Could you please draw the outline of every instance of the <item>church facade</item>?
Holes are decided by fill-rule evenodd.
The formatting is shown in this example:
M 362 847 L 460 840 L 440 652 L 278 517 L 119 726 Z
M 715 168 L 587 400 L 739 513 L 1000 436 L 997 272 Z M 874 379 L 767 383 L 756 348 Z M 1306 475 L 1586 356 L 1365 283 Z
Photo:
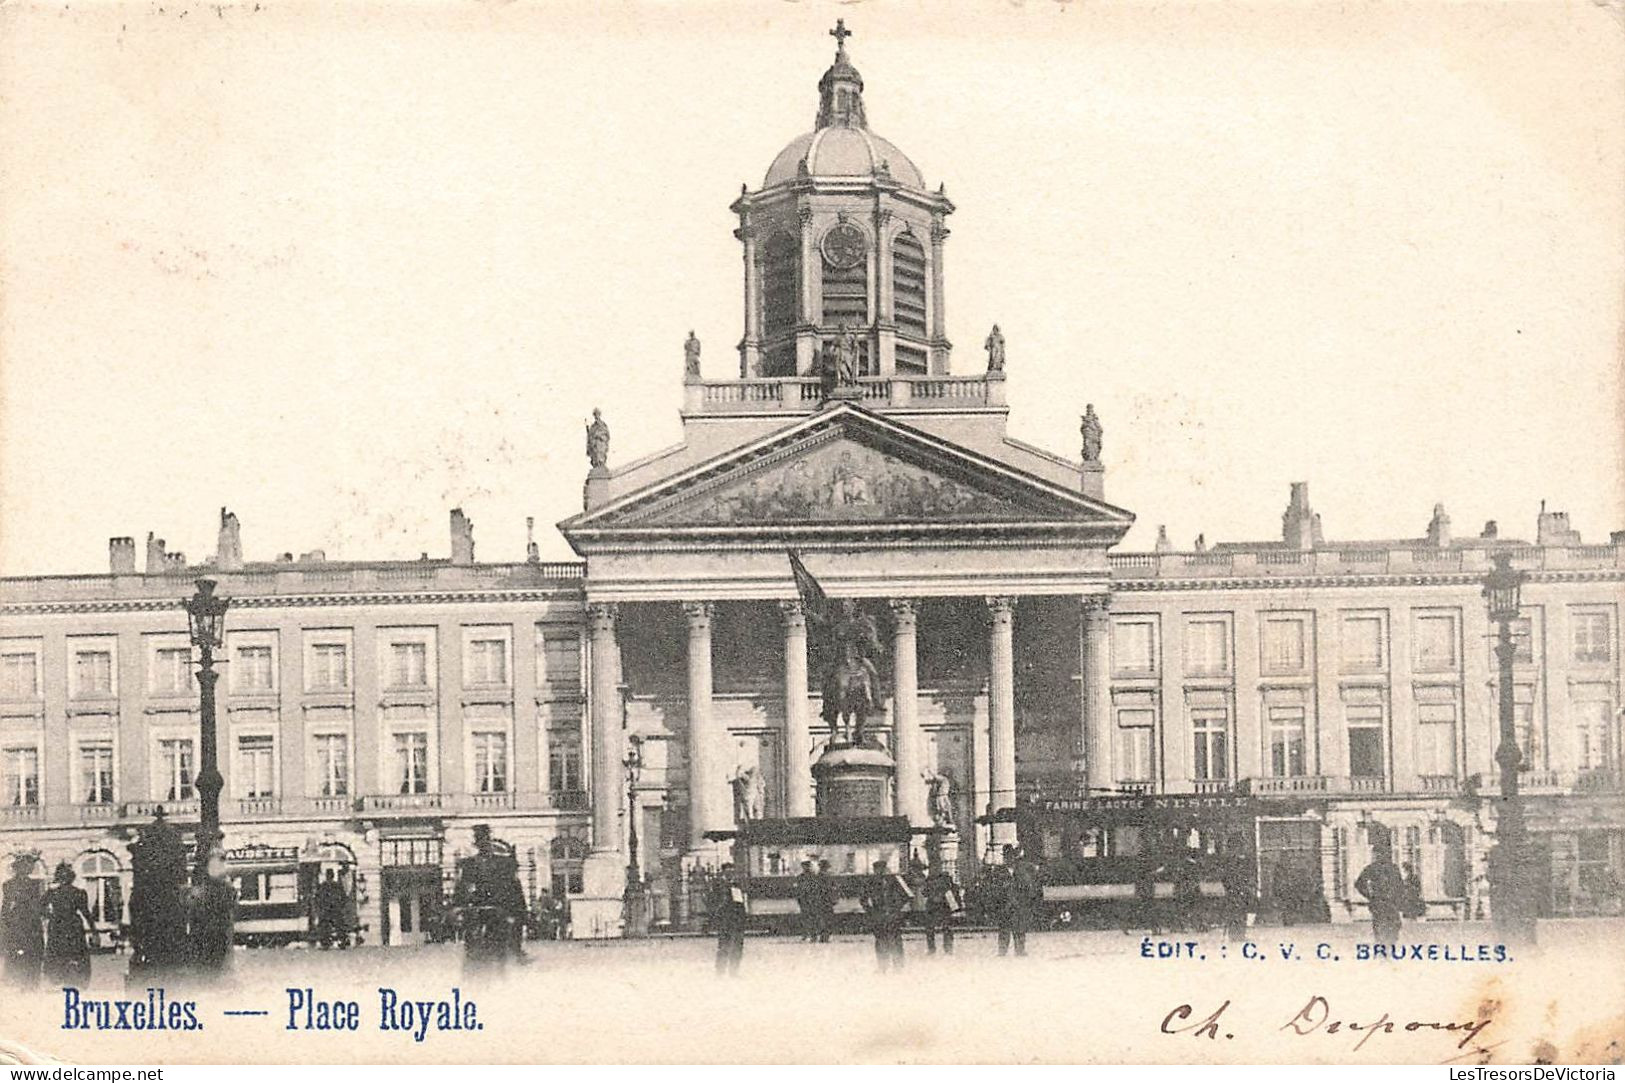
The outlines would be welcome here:
M 1016 835 L 1006 811 L 1053 796 L 1244 796 L 1262 810 L 1253 841 L 1261 889 L 1308 874 L 1339 921 L 1365 916 L 1352 882 L 1380 833 L 1420 875 L 1432 918 L 1480 918 L 1486 909 L 1485 856 L 1494 834 L 1496 682 L 1481 586 L 1496 551 L 1529 572 L 1515 690 L 1532 829 L 1547 856 L 1546 914 L 1620 913 L 1625 866 L 1619 616 L 1625 537 L 1585 546 L 1560 513 L 1541 513 L 1534 541 L 1454 534 L 1442 507 L 1414 539 L 1327 542 L 1304 485 L 1294 485 L 1278 538 L 1115 553 L 1134 516 L 1106 500 L 1102 421 L 1086 406 L 1075 456 L 1037 449 L 1008 435 L 1003 338 L 993 327 L 975 373 L 953 370 L 943 305 L 949 199 L 866 123 L 863 85 L 838 26 L 836 59 L 820 81 L 816 126 L 776 156 L 760 187 L 734 202 L 744 266 L 744 327 L 736 379 L 704 379 L 695 338 L 686 343 L 681 442 L 635 462 L 616 460 L 609 417 L 589 426 L 583 509 L 558 525 L 581 562 L 476 562 L 472 523 L 452 512 L 450 559 L 340 563 L 307 557 L 245 563 L 236 518 L 223 511 L 218 553 L 191 566 L 150 536 L 141 572 L 132 538 L 112 539 L 108 574 L 1 580 L 0 849 L 75 863 L 107 928 L 118 925 L 129 886 L 128 839 L 160 806 L 179 823 L 195 822 L 196 690 L 180 601 L 205 574 L 232 600 L 220 716 L 228 855 L 245 901 L 294 918 L 323 868 L 340 870 L 375 941 L 410 945 L 432 935 L 445 884 L 482 822 L 517 855 L 528 895 L 547 890 L 570 897 L 576 936 L 620 935 L 629 874 L 646 879 L 646 920 L 677 928 L 692 923 L 690 882 L 726 857 L 725 834 L 742 818 L 813 816 L 813 764 L 831 737 L 818 676 L 831 667 L 829 636 L 791 576 L 793 551 L 832 599 L 852 601 L 878 632 L 878 736 L 895 766 L 892 807 L 918 827 L 953 828 L 961 876 Z

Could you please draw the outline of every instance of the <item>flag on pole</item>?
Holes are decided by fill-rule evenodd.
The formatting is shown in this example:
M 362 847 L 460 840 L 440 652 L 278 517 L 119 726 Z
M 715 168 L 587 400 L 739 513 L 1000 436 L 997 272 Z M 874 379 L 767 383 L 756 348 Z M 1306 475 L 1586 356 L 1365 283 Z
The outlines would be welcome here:
M 810 615 L 821 617 L 827 611 L 828 598 L 823 588 L 814 575 L 806 567 L 796 550 L 788 550 L 789 559 L 797 590 Z

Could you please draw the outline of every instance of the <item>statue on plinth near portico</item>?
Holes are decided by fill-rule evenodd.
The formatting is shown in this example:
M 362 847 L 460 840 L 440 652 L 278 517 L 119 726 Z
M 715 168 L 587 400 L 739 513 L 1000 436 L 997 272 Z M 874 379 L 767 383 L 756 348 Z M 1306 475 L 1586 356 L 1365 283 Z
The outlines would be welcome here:
M 736 774 L 730 781 L 734 802 L 734 814 L 736 822 L 758 821 L 764 817 L 766 782 L 760 770 L 751 766 L 741 766 Z
M 701 378 L 700 363 L 701 343 L 691 329 L 684 345 L 685 363 L 685 382 L 690 383 L 699 382 Z
M 586 427 L 586 451 L 590 466 L 594 470 L 605 469 L 607 465 L 610 435 L 608 425 L 602 420 L 600 409 L 594 408 L 592 412 L 593 421 Z
M 1083 460 L 1087 463 L 1099 463 L 1101 454 L 1103 430 L 1092 404 L 1086 404 L 1086 411 L 1081 420 L 1082 452 Z
M 945 771 L 928 776 L 928 807 L 933 827 L 946 829 L 951 832 L 957 828 L 953 800 L 953 779 L 951 773 Z
M 987 372 L 992 373 L 1003 373 L 1005 365 L 1005 340 L 998 325 L 994 324 L 984 346 L 988 355 L 988 363 Z
M 868 715 L 878 709 L 880 700 L 879 660 L 883 657 L 879 631 L 873 617 L 863 612 L 854 599 L 840 599 L 829 617 L 829 641 L 833 648 L 832 660 L 822 680 L 823 707 L 822 718 L 834 732 L 843 732 L 852 744 L 864 745 L 870 740 L 865 729 Z

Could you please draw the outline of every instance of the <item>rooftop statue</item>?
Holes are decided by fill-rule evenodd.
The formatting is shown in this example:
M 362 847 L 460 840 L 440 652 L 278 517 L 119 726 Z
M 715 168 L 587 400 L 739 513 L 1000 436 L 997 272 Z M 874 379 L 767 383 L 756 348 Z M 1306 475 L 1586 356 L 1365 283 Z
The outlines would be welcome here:
M 600 409 L 594 408 L 592 414 L 593 420 L 586 428 L 586 452 L 591 467 L 596 470 L 607 467 L 610 434 L 607 424 L 602 420 Z

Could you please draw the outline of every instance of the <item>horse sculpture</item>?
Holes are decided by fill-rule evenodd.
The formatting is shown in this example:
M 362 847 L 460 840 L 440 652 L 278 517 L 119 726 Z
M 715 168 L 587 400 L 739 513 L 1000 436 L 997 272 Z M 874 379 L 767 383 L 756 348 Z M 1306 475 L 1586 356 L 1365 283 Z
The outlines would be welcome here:
M 879 707 L 878 674 L 873 663 L 861 655 L 855 643 L 849 641 L 841 645 L 841 656 L 827 674 L 823 689 L 823 720 L 831 727 L 832 733 L 844 732 L 852 744 L 863 746 L 867 741 L 866 725 L 867 717 Z

